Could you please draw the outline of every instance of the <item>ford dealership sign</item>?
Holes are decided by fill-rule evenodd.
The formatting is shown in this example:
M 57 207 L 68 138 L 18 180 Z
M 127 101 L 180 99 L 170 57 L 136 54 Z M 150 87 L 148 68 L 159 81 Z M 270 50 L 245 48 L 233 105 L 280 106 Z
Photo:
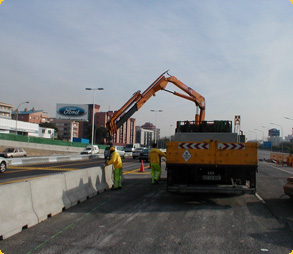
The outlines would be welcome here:
M 57 112 L 56 118 L 61 119 L 83 120 L 88 120 L 88 105 L 84 105 L 80 104 L 76 105 L 77 104 L 72 105 L 64 104 L 57 104 Z

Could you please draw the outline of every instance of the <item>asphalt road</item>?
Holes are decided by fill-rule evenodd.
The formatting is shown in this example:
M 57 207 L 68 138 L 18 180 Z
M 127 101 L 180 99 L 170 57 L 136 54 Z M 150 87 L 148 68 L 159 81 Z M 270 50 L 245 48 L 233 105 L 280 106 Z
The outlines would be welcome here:
M 145 165 L 145 172 L 139 172 L 140 163 L 132 160 L 125 160 L 124 167 L 124 178 L 122 190 L 106 191 L 55 216 L 6 240 L 0 242 L 0 250 L 4 253 L 58 253 L 62 254 L 81 253 L 89 254 L 100 253 L 246 253 L 290 253 L 293 249 L 293 229 L 291 224 L 292 220 L 293 200 L 283 195 L 282 187 L 287 177 L 293 173 L 293 169 L 280 167 L 260 161 L 258 175 L 257 196 L 251 195 L 232 196 L 222 195 L 174 195 L 165 191 L 165 181 L 161 181 L 159 185 L 151 185 L 150 169 Z

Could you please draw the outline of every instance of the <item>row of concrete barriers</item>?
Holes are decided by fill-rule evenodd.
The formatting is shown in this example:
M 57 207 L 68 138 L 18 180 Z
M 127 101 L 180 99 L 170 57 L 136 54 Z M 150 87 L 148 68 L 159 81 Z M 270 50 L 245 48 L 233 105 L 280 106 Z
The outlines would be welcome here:
M 112 166 L 108 166 L 104 168 L 96 167 L 61 173 L 17 183 L 4 185 L 0 186 L 0 238 L 5 239 L 22 231 L 23 228 L 27 228 L 37 224 L 56 214 L 61 213 L 63 209 L 67 209 L 91 197 L 108 189 L 113 185 L 112 176 Z

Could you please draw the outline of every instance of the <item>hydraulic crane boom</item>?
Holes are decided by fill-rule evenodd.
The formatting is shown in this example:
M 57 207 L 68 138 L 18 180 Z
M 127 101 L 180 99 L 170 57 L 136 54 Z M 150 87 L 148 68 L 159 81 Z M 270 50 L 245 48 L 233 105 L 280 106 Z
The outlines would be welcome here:
M 199 123 L 205 119 L 205 98 L 196 92 L 191 88 L 187 86 L 175 77 L 168 74 L 168 70 L 159 76 L 142 94 L 139 90 L 117 111 L 113 115 L 108 121 L 106 126 L 109 132 L 111 139 L 114 134 L 127 120 L 147 102 L 153 95 L 154 97 L 157 91 L 163 90 L 174 94 L 175 95 L 194 102 L 197 109 L 195 117 L 195 121 Z M 187 95 L 165 89 L 169 82 L 172 83 L 179 88 L 184 91 Z M 165 73 L 169 75 L 169 77 L 165 77 Z M 198 113 L 198 109 L 201 111 Z

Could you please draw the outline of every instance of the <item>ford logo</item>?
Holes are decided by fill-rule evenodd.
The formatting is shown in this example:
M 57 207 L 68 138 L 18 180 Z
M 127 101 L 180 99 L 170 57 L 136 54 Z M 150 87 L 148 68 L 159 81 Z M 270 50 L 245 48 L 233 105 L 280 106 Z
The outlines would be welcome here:
M 75 117 L 82 116 L 86 114 L 85 110 L 81 108 L 72 106 L 68 106 L 61 108 L 56 112 L 59 114 L 66 116 L 71 116 Z

